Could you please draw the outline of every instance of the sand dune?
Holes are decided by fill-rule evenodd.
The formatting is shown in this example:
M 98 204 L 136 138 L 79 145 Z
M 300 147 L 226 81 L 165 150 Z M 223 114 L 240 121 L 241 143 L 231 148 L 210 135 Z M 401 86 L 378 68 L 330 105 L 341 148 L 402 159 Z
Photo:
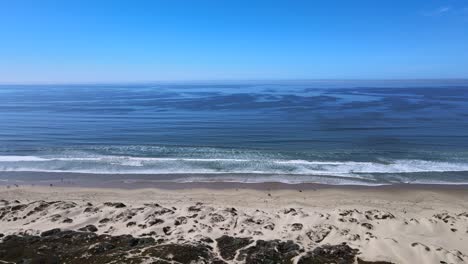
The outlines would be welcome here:
M 3 187 L 0 194 L 0 232 L 4 235 L 25 235 L 40 236 L 42 232 L 55 228 L 113 236 L 130 235 L 136 238 L 153 238 L 159 245 L 207 245 L 213 258 L 205 263 L 216 261 L 231 263 L 275 263 L 271 262 L 252 262 L 250 255 L 264 242 L 288 243 L 296 249 L 286 257 L 292 263 L 307 263 L 307 257 L 316 249 L 345 244 L 350 250 L 355 249 L 351 262 L 382 261 L 393 263 L 468 263 L 468 211 L 467 204 L 468 192 L 463 190 L 408 189 L 404 190 L 363 188 L 359 189 L 348 189 L 288 190 L 198 189 L 165 190 L 161 189 L 139 189 L 135 190 L 44 187 Z M 148 257 L 144 261 L 152 261 L 156 260 Z M 165 259 L 176 263 L 180 261 Z

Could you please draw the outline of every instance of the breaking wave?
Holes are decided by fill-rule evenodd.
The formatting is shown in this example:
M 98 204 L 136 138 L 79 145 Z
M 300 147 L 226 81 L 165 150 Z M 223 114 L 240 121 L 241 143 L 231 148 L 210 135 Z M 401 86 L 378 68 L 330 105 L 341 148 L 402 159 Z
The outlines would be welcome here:
M 103 174 L 154 174 L 157 179 L 157 174 L 189 174 L 193 176 L 178 179 L 178 181 L 239 181 L 239 176 L 233 177 L 193 177 L 198 174 L 240 174 L 251 175 L 243 178 L 242 182 L 253 182 L 272 181 L 293 183 L 308 182 L 329 182 L 331 177 L 337 177 L 333 182 L 347 182 L 347 179 L 377 181 L 377 174 L 401 174 L 443 172 L 461 172 L 468 171 L 468 163 L 419 160 L 387 160 L 380 162 L 334 161 L 272 159 L 267 157 L 249 158 L 231 158 L 143 157 L 112 155 L 80 154 L 79 156 L 61 155 L 27 156 L 0 156 L 0 172 L 57 172 Z M 325 176 L 328 180 L 320 179 Z

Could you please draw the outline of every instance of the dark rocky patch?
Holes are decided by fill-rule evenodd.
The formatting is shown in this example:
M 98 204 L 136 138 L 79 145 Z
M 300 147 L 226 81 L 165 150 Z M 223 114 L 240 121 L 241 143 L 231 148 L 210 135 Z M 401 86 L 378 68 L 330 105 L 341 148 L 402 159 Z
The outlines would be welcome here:
M 347 216 L 351 215 L 354 211 L 355 213 L 355 210 L 341 210 L 339 214 L 341 216 Z
M 325 239 L 333 229 L 334 227 L 336 230 L 336 227 L 328 225 L 317 225 L 319 226 L 315 226 L 312 230 L 307 232 L 306 235 L 309 239 L 317 243 L 319 243 Z
M 445 223 L 448 223 L 449 221 L 453 222 L 454 221 L 454 217 L 450 215 L 447 213 L 439 213 L 441 214 L 436 214 L 432 216 L 435 218 L 441 220 Z
M 57 234 L 61 232 L 62 231 L 58 228 L 56 228 L 54 229 L 48 230 L 41 233 L 41 237 L 45 237 Z
M 351 264 L 355 262 L 355 257 L 358 252 L 358 250 L 351 248 L 347 244 L 343 243 L 338 245 L 325 245 L 318 247 L 304 255 L 298 262 L 298 264 L 315 264 L 326 263 L 347 264 Z
M 393 219 L 396 217 L 392 214 L 387 212 L 383 212 L 378 210 L 367 210 L 369 211 L 365 211 L 365 215 L 368 220 L 372 220 L 375 219 L 380 220 Z
M 366 261 L 359 258 L 357 258 L 357 264 L 393 264 L 392 262 L 382 261 Z
M 58 209 L 65 210 L 73 208 L 77 206 L 77 204 L 73 202 L 68 202 L 60 201 L 62 202 L 57 202 L 57 204 L 56 208 Z
M 206 243 L 214 243 L 214 240 L 208 237 L 204 237 L 199 240 Z
M 169 226 L 165 226 L 167 227 L 163 227 L 163 230 L 164 234 L 169 235 L 173 232 L 171 232 L 171 227 Z
M 117 208 L 122 208 L 126 207 L 126 205 L 120 202 L 108 202 L 104 203 L 105 206 Z
M 179 226 L 177 225 L 182 225 L 187 223 L 187 217 L 181 216 L 179 217 L 177 217 L 174 222 L 174 225 Z
M 147 223 L 151 226 L 164 223 L 164 220 L 157 218 L 151 220 Z
M 11 207 L 11 211 L 19 211 L 24 209 L 28 206 L 27 205 L 21 204 L 20 205 L 16 205 Z
M 245 261 L 246 264 L 255 264 L 259 263 L 272 264 L 293 264 L 292 258 L 298 255 L 301 251 L 300 246 L 291 241 L 282 242 L 278 240 L 273 240 L 267 241 L 261 240 L 257 240 L 255 245 L 247 248 L 240 251 L 237 260 L 241 261 Z
M 410 245 L 413 247 L 417 246 L 419 245 L 423 247 L 426 251 L 431 251 L 431 249 L 427 246 L 423 244 L 418 242 L 415 242 Z
M 457 215 L 460 217 L 464 217 L 468 218 L 468 212 L 464 212 Z
M 293 208 L 288 208 L 290 209 L 285 209 L 284 212 L 284 214 L 288 214 L 297 215 L 297 211 Z
M 222 257 L 227 260 L 233 260 L 236 254 L 237 250 L 238 250 L 252 243 L 252 240 L 249 238 L 238 238 L 225 235 L 215 240 L 217 241 L 218 248 Z
M 120 213 L 114 217 L 113 216 L 113 220 L 118 221 L 124 221 L 132 219 L 137 213 L 138 209 L 128 209 L 130 210 L 126 210 Z
M 67 218 L 62 221 L 64 223 L 72 223 L 73 221 L 73 219 Z
M 84 209 L 84 213 L 95 213 L 99 211 L 99 209 L 94 207 L 88 207 Z
M 14 235 L 5 237 L 0 245 L 0 259 L 4 261 L 16 263 L 52 263 L 93 264 L 114 262 L 135 263 L 142 263 L 143 257 L 136 255 L 134 256 L 127 254 L 135 249 L 139 249 L 150 246 L 155 246 L 156 242 L 151 238 L 134 238 L 128 235 L 124 236 L 119 236 L 97 235 L 93 233 L 87 233 L 71 231 L 62 231 L 54 229 L 42 236 L 31 236 L 27 235 L 21 236 Z
M 168 244 L 166 245 L 161 245 L 147 249 L 143 253 L 144 256 L 149 256 L 162 259 L 167 261 L 179 263 L 226 263 L 216 258 L 210 249 L 206 246 L 202 244 L 197 244 L 193 245 L 189 244 Z M 165 262 L 158 262 L 161 263 L 167 263 Z
M 92 245 L 89 249 L 90 253 L 93 254 L 101 254 L 107 251 L 109 251 L 115 248 L 116 247 L 112 244 L 108 242 L 102 242 Z
M 201 208 L 203 204 L 199 202 L 197 203 L 196 204 L 196 205 L 188 207 L 188 211 L 194 212 L 198 212 L 201 211 Z
M 248 218 L 244 220 L 244 223 L 250 225 L 254 224 L 259 225 L 260 225 L 264 224 L 264 220 L 260 219 L 254 220 L 256 219 L 250 218 Z
M 237 212 L 236 208 L 232 207 L 233 208 L 227 208 L 224 210 L 234 216 L 237 216 L 238 215 Z
M 153 214 L 148 217 L 150 217 L 158 215 L 170 214 L 174 214 L 174 211 L 170 209 L 166 208 L 161 208 L 159 209 L 154 211 Z
M 225 219 L 222 215 L 218 214 L 211 214 L 211 218 L 210 222 L 213 223 L 217 223 L 225 221 Z
M 55 215 L 51 215 L 50 218 L 51 221 L 54 222 L 58 221 L 62 216 L 59 214 L 53 214 Z
M 104 224 L 110 221 L 110 219 L 108 218 L 104 218 L 100 220 L 99 223 Z
M 299 231 L 303 229 L 303 224 L 299 223 L 293 223 L 291 226 L 291 231 Z
M 92 225 L 88 225 L 84 227 L 83 227 L 77 230 L 80 230 L 78 231 L 91 232 L 96 232 L 99 230 L 95 227 L 97 226 Z
M 144 237 L 136 238 L 130 235 L 113 236 L 107 235 L 100 235 L 91 232 L 63 231 L 59 229 L 52 229 L 42 233 L 41 236 L 33 236 L 25 234 L 19 235 L 10 235 L 3 237 L 0 243 L 0 260 L 10 263 L 55 263 L 84 264 L 119 263 L 129 263 L 133 264 L 142 263 L 203 263 L 226 264 L 224 260 L 218 258 L 212 247 L 214 241 L 206 237 L 197 242 L 174 244 L 168 244 L 164 238 L 156 240 L 150 237 Z M 252 246 L 248 247 L 253 241 L 249 238 L 242 238 L 223 236 L 216 239 L 219 251 L 224 259 L 233 260 L 239 251 L 238 260 L 248 264 L 261 263 L 271 264 L 292 263 L 292 259 L 304 251 L 298 245 L 291 241 L 270 240 L 270 241 L 259 240 Z M 331 246 L 327 245 L 321 246 L 309 252 L 299 260 L 299 264 L 320 263 L 335 263 L 339 264 L 354 263 L 358 251 L 345 244 Z M 368 262 L 358 259 L 358 264 L 391 264 L 387 262 Z

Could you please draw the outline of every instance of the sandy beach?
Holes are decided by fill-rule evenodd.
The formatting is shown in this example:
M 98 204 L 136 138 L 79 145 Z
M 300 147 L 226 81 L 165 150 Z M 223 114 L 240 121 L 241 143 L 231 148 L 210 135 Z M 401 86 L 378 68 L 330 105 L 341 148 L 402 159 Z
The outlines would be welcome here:
M 6 263 L 15 263 L 22 259 L 34 259 L 34 254 L 25 252 L 8 253 L 7 248 L 24 243 L 21 237 L 36 237 L 45 246 L 68 238 L 63 234 L 91 234 L 96 241 L 86 245 L 88 253 L 80 257 L 88 263 L 103 263 L 103 254 L 109 257 L 109 262 L 150 263 L 387 263 L 468 263 L 468 188 L 461 186 L 420 186 L 346 187 L 269 184 L 252 185 L 246 184 L 170 184 L 154 188 L 98 188 L 47 186 L 0 186 L 0 231 L 2 238 L 0 245 L 0 259 Z M 116 244 L 92 254 L 95 245 L 102 245 L 102 240 L 129 237 L 137 239 L 149 239 L 128 251 Z M 167 247 L 177 245 L 188 248 L 176 249 L 187 252 L 191 249 L 198 253 L 180 258 Z M 58 259 L 67 259 L 64 252 Z

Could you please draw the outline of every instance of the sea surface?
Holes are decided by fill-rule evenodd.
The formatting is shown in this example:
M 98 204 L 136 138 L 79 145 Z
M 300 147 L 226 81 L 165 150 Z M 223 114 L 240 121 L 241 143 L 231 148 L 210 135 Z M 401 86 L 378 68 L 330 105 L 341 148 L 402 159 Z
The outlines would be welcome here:
M 0 85 L 0 182 L 21 182 L 37 178 L 46 181 L 71 173 L 75 179 L 82 174 L 95 179 L 104 179 L 191 182 L 271 182 L 375 185 L 399 183 L 468 184 L 468 81 L 460 80 L 408 81 L 294 81 L 175 83 L 98 85 Z

